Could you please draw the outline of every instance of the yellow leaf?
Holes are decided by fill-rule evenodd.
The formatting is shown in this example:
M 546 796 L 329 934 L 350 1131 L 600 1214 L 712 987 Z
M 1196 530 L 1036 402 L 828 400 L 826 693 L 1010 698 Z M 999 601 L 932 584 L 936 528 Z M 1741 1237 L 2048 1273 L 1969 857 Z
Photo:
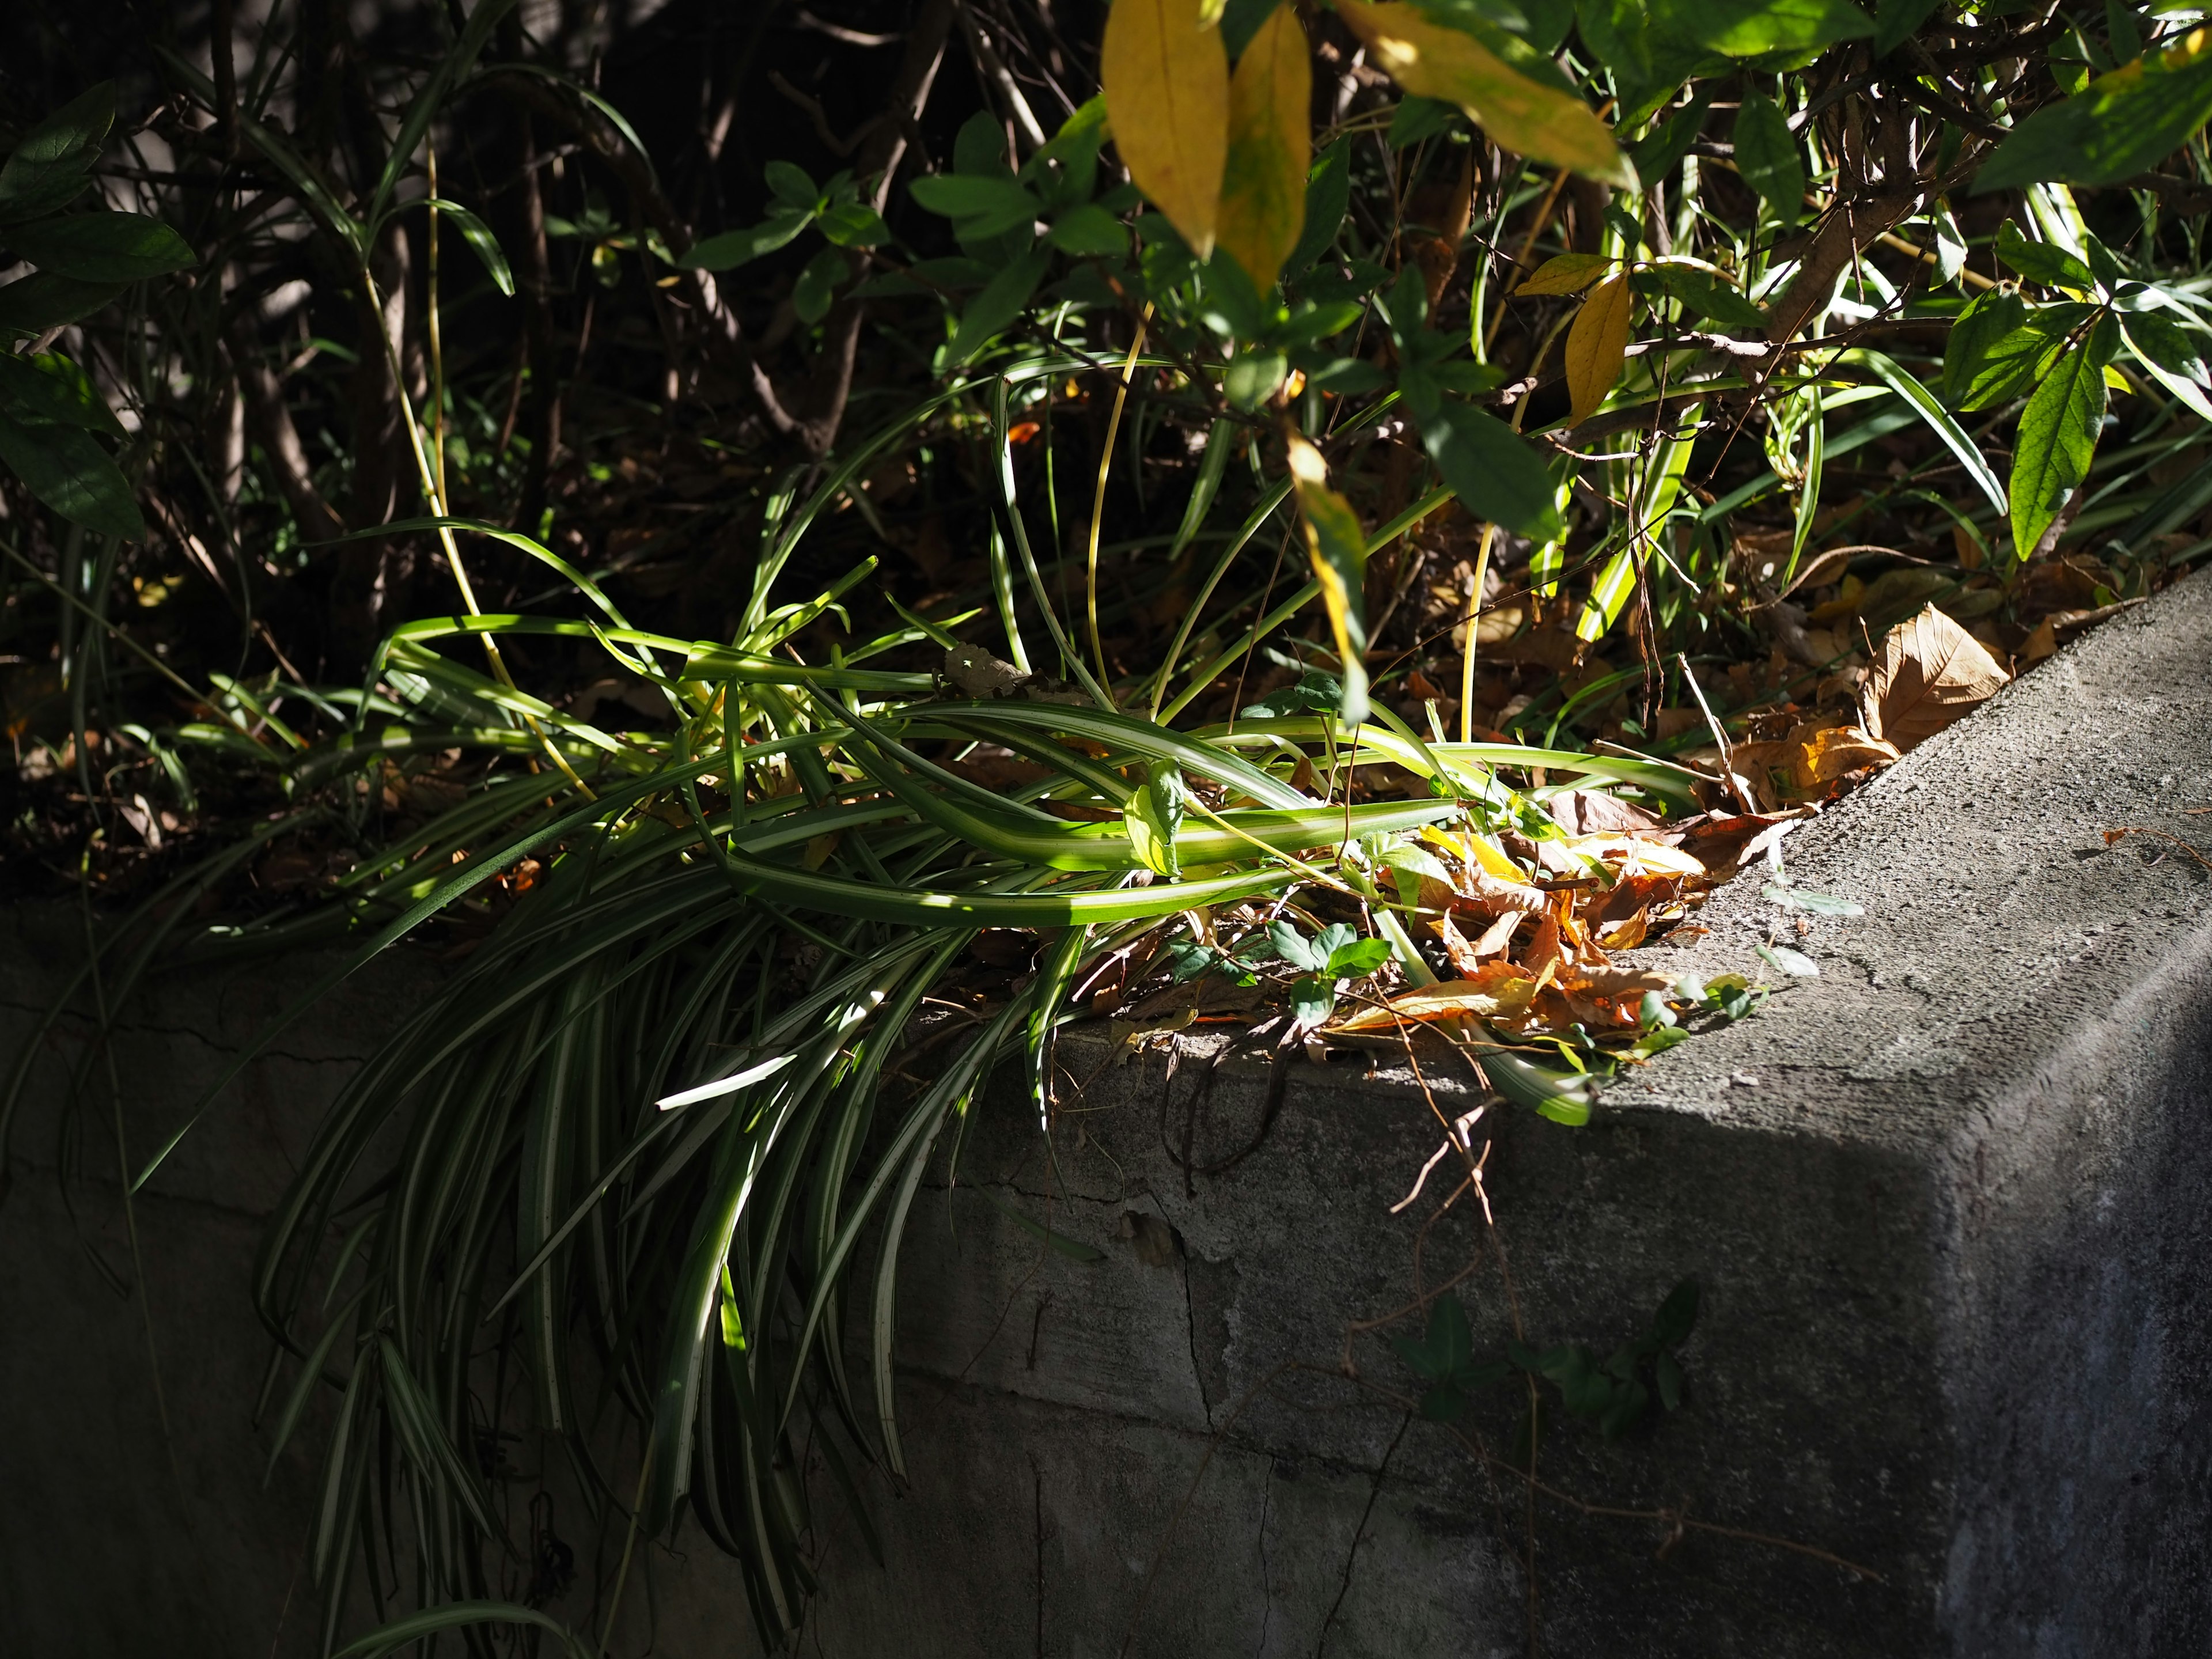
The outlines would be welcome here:
M 1468 34 L 1430 21 L 1409 3 L 1368 3 L 1366 0 L 1336 0 L 1336 9 L 1367 46 L 1371 60 L 1409 93 L 1458 105 L 1503 148 L 1632 189 L 1638 181 L 1608 128 L 1581 99 L 1520 74 Z
M 1814 728 L 1808 724 L 1792 729 L 1788 740 L 1794 750 L 1790 757 L 1792 792 L 1800 796 L 1815 795 L 1844 775 L 1872 766 L 1886 766 L 1899 759 L 1899 750 L 1854 725 L 1833 725 Z
M 1618 868 L 1622 876 L 1652 875 L 1675 877 L 1699 877 L 1707 873 L 1704 864 L 1690 854 L 1647 837 L 1620 834 L 1599 834 L 1567 838 L 1565 846 L 1573 854 L 1595 858 Z
M 1289 437 L 1289 459 L 1311 564 L 1326 605 L 1341 668 L 1343 688 L 1342 719 L 1354 724 L 1365 719 L 1367 712 L 1364 604 L 1365 534 L 1356 513 L 1344 495 L 1327 487 L 1326 463 L 1315 446 L 1294 432 Z
M 1252 37 L 1236 67 L 1231 84 L 1228 152 L 1218 222 L 1218 246 L 1241 265 L 1261 295 L 1268 291 L 1303 230 L 1307 176 L 1310 163 L 1310 69 L 1307 39 L 1295 11 L 1287 4 L 1278 8 Z
M 1571 252 L 1556 256 L 1546 261 L 1513 291 L 1517 295 L 1541 296 L 1580 293 L 1619 261 L 1602 255 Z
M 1229 74 L 1226 53 L 1218 29 L 1205 23 L 1203 0 L 1119 0 L 1109 11 L 1102 48 L 1101 71 L 1108 115 L 1117 149 L 1133 179 L 1201 259 L 1211 254 L 1227 150 Z
M 1401 993 L 1389 1000 L 1387 1006 L 1367 1006 L 1358 1008 L 1328 1027 L 1331 1031 L 1352 1032 L 1394 1028 L 1402 1020 L 1450 1022 L 1466 1018 L 1509 1018 L 1525 1013 L 1538 988 L 1539 980 L 1509 963 L 1491 963 L 1474 977 L 1443 982 Z
M 1593 290 L 1571 326 L 1564 351 L 1573 422 L 1579 424 L 1597 410 L 1620 377 L 1629 338 L 1632 297 L 1626 274 L 1610 278 Z
M 1957 720 L 2008 683 L 2010 677 L 1978 640 L 1932 604 L 1888 633 L 1861 696 L 1865 732 L 1902 753 Z

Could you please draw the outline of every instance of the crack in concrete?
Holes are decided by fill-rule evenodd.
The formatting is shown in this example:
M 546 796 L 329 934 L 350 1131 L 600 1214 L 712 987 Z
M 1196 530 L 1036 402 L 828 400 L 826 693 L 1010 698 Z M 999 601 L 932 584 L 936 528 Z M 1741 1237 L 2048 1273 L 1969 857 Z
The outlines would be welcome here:
M 1272 1619 L 1272 1577 L 1267 1550 L 1267 1527 L 1271 1511 L 1272 1487 L 1274 1476 L 1272 1461 L 1262 1476 L 1262 1509 L 1259 1524 L 1258 1540 L 1263 1601 L 1263 1615 L 1254 1659 L 1265 1659 Z
M 1392 1441 L 1375 1470 L 1369 1496 L 1346 1555 L 1338 1594 L 1322 1626 L 1316 1641 L 1316 1659 L 1322 1659 L 1328 1632 L 1348 1595 L 1356 1566 L 1357 1554 L 1381 1492 L 1389 1464 L 1413 1419 L 1411 1412 L 1404 1415 Z
M 1188 1249 L 1182 1255 L 1181 1275 L 1185 1301 L 1187 1334 L 1189 1354 L 1193 1366 L 1194 1385 L 1209 1431 L 1212 1427 L 1213 1419 L 1212 1405 L 1207 1395 L 1204 1370 L 1200 1358 L 1195 1326 L 1194 1300 L 1192 1291 Z

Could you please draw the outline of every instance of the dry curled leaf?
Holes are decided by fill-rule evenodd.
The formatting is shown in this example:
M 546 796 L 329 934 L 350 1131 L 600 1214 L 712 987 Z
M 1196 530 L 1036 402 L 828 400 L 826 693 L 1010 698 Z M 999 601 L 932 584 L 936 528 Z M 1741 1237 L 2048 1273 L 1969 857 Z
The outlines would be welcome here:
M 1790 756 L 1791 782 L 1794 793 L 1802 795 L 1815 794 L 1846 775 L 1871 766 L 1887 766 L 1900 757 L 1898 748 L 1856 726 L 1842 724 L 1825 726 L 1799 726 L 1788 738 L 1795 751 Z
M 1958 720 L 2008 683 L 2009 676 L 1979 641 L 1932 604 L 1888 632 L 1862 696 L 1864 731 L 1902 753 Z

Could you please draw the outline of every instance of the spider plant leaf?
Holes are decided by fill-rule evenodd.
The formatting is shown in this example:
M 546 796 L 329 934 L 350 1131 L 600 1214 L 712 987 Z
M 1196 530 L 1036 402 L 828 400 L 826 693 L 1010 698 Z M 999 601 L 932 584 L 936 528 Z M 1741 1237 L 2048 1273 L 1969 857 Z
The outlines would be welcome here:
M 367 217 L 373 232 L 380 227 L 394 191 L 449 93 L 471 70 L 494 27 L 515 0 L 479 0 L 452 46 L 441 55 L 436 68 L 416 92 L 403 116 L 385 167 L 373 194 Z
M 1244 794 L 1267 806 L 1291 810 L 1313 807 L 1321 804 L 1228 750 L 1164 726 L 1124 714 L 1073 706 L 1004 701 L 988 704 L 933 704 L 927 710 L 932 717 L 955 720 L 969 716 L 1056 733 L 1133 752 L 1147 759 L 1173 762 L 1183 770 Z
M 378 1659 L 442 1632 L 490 1624 L 504 1624 L 544 1631 L 553 1635 L 571 1659 L 587 1659 L 591 1646 L 560 1621 L 542 1611 L 519 1604 L 489 1601 L 468 1601 L 446 1603 L 390 1621 L 337 1651 L 332 1659 Z

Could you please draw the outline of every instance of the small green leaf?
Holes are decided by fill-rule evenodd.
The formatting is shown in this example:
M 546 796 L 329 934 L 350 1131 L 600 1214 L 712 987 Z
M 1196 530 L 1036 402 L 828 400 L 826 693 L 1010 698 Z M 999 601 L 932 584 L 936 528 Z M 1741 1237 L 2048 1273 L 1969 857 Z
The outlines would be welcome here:
M 947 368 L 964 363 L 1018 316 L 1045 274 L 1050 258 L 1045 249 L 1035 249 L 1005 265 L 969 304 L 945 356 Z
M 1340 139 L 1317 157 L 1309 174 L 1303 229 L 1283 269 L 1286 278 L 1302 274 L 1334 246 L 1350 206 L 1350 139 Z
M 1242 410 L 1254 410 L 1271 397 L 1283 381 L 1288 368 L 1285 358 L 1279 352 L 1247 350 L 1232 361 L 1224 376 L 1223 390 L 1233 407 Z
M 115 463 L 88 432 L 70 425 L 27 425 L 0 415 L 0 462 L 14 471 L 33 495 L 63 517 L 114 538 L 134 540 L 143 537 L 143 524 L 130 488 Z
M 1316 975 L 1306 975 L 1294 981 L 1291 988 L 1291 1001 L 1293 1016 L 1297 1024 L 1309 1028 L 1317 1027 L 1325 1022 L 1334 1011 L 1337 998 L 1336 984 L 1332 979 Z
M 1446 1291 L 1431 1304 L 1422 1349 L 1431 1368 L 1423 1373 L 1433 1380 L 1454 1378 L 1468 1373 L 1473 1366 L 1473 1334 L 1463 1306 L 1455 1295 Z
M 38 272 L 0 288 L 0 333 L 33 337 L 92 314 L 112 301 L 129 284 L 116 283 L 86 283 L 46 272 Z
M 1785 227 L 1795 227 L 1802 216 L 1806 178 L 1800 149 L 1780 107 L 1763 94 L 1746 95 L 1738 112 L 1734 130 L 1735 161 L 1741 178 L 1756 192 L 1774 218 Z
M 97 211 L 33 220 L 9 228 L 5 240 L 14 253 L 46 272 L 86 283 L 131 283 L 190 267 L 198 262 L 191 249 L 177 231 L 161 221 L 133 213 Z
M 1960 408 L 1971 411 L 2000 405 L 2029 393 L 2048 376 L 2056 357 L 2078 327 L 2089 318 L 2091 307 L 2081 302 L 2065 301 L 2029 310 L 2017 328 L 1990 339 L 1969 341 L 1970 353 L 1957 399 Z M 2010 307 L 1996 307 L 1990 326 L 2000 318 L 2015 314 Z
M 820 198 L 820 193 L 810 176 L 803 169 L 787 161 L 772 159 L 763 168 L 763 177 L 773 194 L 788 208 L 812 214 Z
M 1671 177 L 1687 153 L 1689 146 L 1698 137 L 1711 103 L 1711 94 L 1700 90 L 1689 104 L 1676 111 L 1651 132 L 1629 148 L 1629 155 L 1638 174 L 1646 187 Z
M 0 352 L 0 414 L 25 425 L 62 424 L 104 432 L 120 440 L 125 434 L 82 368 L 67 357 L 55 352 L 27 358 Z
M 1654 271 L 1662 286 L 1693 313 L 1730 328 L 1747 330 L 1763 329 L 1766 319 L 1763 311 L 1737 289 L 1691 267 L 1662 264 Z
M 1385 139 L 1390 149 L 1404 149 L 1445 131 L 1460 113 L 1453 105 L 1431 98 L 1412 95 L 1403 98 L 1394 112 Z
M 1111 258 L 1126 253 L 1129 246 L 1129 230 L 1118 218 L 1097 204 L 1086 202 L 1057 216 L 1046 236 L 1052 246 L 1072 256 Z
M 1876 58 L 1885 58 L 1918 29 L 1940 3 L 1940 0 L 1880 0 L 1876 9 L 1876 28 L 1873 49 Z
M 112 81 L 98 83 L 28 131 L 0 168 L 0 224 L 10 224 L 58 211 L 89 185 L 89 170 L 98 159 L 100 146 L 113 121 L 114 90 Z
M 476 214 L 455 203 L 441 199 L 434 204 L 440 214 L 453 222 L 502 295 L 513 297 L 516 290 L 511 269 L 495 234 Z
M 1419 420 L 1424 447 L 1444 482 L 1472 514 L 1540 542 L 1559 533 L 1553 482 L 1539 453 L 1503 421 L 1470 405 L 1443 401 Z
M 1350 980 L 1365 977 L 1390 958 L 1391 948 L 1388 943 L 1380 939 L 1357 939 L 1337 946 L 1330 951 L 1323 969 L 1327 975 L 1339 980 Z
M 1012 179 L 953 173 L 923 176 L 914 179 L 908 188 L 913 199 L 926 210 L 954 220 L 963 239 L 977 240 L 995 235 L 1044 217 L 1044 204 Z
M 836 286 L 850 274 L 844 253 L 835 248 L 823 248 L 804 266 L 792 290 L 793 307 L 801 320 L 810 325 L 820 321 L 835 302 Z
M 1996 240 L 1996 252 L 2008 265 L 2030 279 L 2048 287 L 2070 289 L 2085 292 L 2095 287 L 2095 279 L 2088 266 L 2078 257 L 2055 244 L 2031 240 L 2023 234 L 2015 222 L 2008 219 L 2000 227 Z
M 1179 936 L 1168 941 L 1163 948 L 1169 961 L 1171 983 L 1180 985 L 1206 973 L 1224 960 L 1223 954 L 1216 948 L 1194 939 Z
M 1662 1347 L 1677 1346 L 1687 1339 L 1694 1326 L 1699 1308 L 1700 1289 L 1695 1278 L 1685 1278 L 1670 1291 L 1655 1315 L 1650 1328 L 1651 1340 Z
M 2208 401 L 2204 384 L 2212 375 L 2208 374 L 2204 337 L 2154 312 L 2124 314 L 2120 324 L 2127 343 L 2155 379 L 2206 421 L 2212 421 L 2212 401 Z
M 1650 9 L 1655 24 L 1680 36 L 1731 57 L 1752 57 L 1771 52 L 1805 52 L 1843 40 L 1876 34 L 1876 23 L 1850 0 L 1651 0 Z
M 1146 784 L 1132 793 L 1124 808 L 1124 823 L 1139 860 L 1156 873 L 1171 880 L 1179 878 L 1181 872 L 1176 842 L 1186 812 L 1188 791 L 1180 769 L 1170 762 L 1148 763 Z
M 833 244 L 846 248 L 870 248 L 890 241 L 892 234 L 887 223 L 873 208 L 859 201 L 845 201 L 836 204 L 823 212 L 817 222 L 823 235 Z
M 2103 422 L 2108 393 L 2102 372 L 2117 345 L 2119 325 L 2109 313 L 2100 317 L 2086 341 L 2063 355 L 2033 394 L 2021 419 L 2009 487 L 2015 558 L 2028 558 L 2070 494 L 2086 477 Z
M 1779 971 L 1793 977 L 1818 977 L 1820 971 L 1817 963 L 1808 956 L 1787 946 L 1761 943 L 1755 947 L 1758 954 Z
M 1498 1050 L 1482 1054 L 1483 1066 L 1493 1086 L 1514 1103 L 1528 1107 L 1541 1115 L 1568 1127 L 1585 1127 L 1592 1115 L 1595 1096 L 1594 1082 L 1586 1074 L 1562 1074 L 1535 1065 L 1512 1053 Z
M 811 213 L 786 210 L 775 213 L 759 225 L 747 229 L 725 232 L 701 241 L 674 262 L 679 268 L 718 271 L 735 268 L 788 245 L 812 222 Z
M 2185 36 L 2182 43 L 2152 58 L 2138 59 L 2094 79 L 2078 94 L 2034 110 L 2018 123 L 1978 174 L 1972 189 L 1976 195 L 2045 180 L 2091 185 L 2116 183 L 2144 172 L 2181 147 L 2212 117 L 2212 54 L 2200 54 Z
M 1327 485 L 1326 465 L 1317 449 L 1294 431 L 1288 438 L 1289 459 L 1311 568 L 1322 591 L 1339 658 L 1343 686 L 1342 719 L 1356 726 L 1368 717 L 1364 594 L 1366 549 L 1364 531 L 1348 500 Z
M 1311 973 L 1319 973 L 1326 964 L 1327 954 L 1316 950 L 1315 944 L 1300 933 L 1295 923 L 1286 919 L 1278 919 L 1269 924 L 1267 933 L 1277 956 L 1291 965 Z

